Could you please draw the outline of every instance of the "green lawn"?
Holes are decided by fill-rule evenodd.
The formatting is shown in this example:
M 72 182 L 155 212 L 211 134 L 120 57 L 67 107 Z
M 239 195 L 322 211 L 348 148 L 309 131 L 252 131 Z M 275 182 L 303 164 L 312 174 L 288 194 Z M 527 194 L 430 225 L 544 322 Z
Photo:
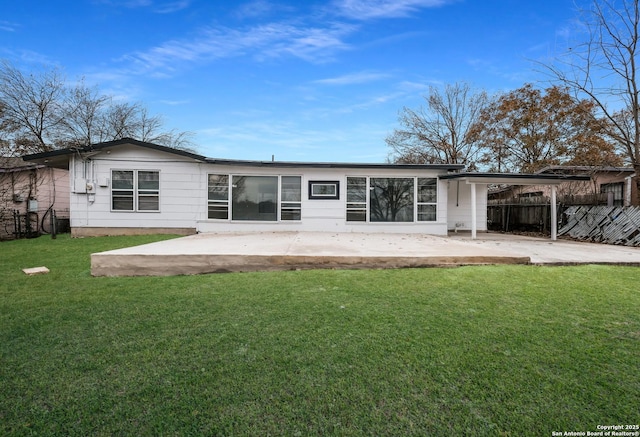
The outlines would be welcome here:
M 293 436 L 324 435 L 472 435 L 551 436 L 553 431 L 596 431 L 597 425 L 638 424 L 640 420 L 640 268 L 593 266 L 569 267 L 502 266 L 364 271 L 321 270 L 150 278 L 91 278 L 88 254 L 167 237 L 116 237 L 73 239 L 61 236 L 0 243 L 0 435 L 278 435 Z M 20 269 L 44 265 L 51 269 L 51 274 L 28 277 Z

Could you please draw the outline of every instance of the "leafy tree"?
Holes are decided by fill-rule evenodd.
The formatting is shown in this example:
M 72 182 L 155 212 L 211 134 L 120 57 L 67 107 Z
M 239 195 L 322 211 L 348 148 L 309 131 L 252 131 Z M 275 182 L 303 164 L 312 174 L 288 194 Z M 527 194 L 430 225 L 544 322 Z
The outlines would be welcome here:
M 417 109 L 403 108 L 399 116 L 400 127 L 385 139 L 392 151 L 391 160 L 400 163 L 430 163 L 463 164 L 473 167 L 479 156 L 480 151 L 469 135 L 472 127 L 478 120 L 481 112 L 488 102 L 488 97 L 485 91 L 473 91 L 467 83 L 447 84 L 443 89 L 431 87 L 428 95 L 424 97 L 427 105 Z
M 485 151 L 481 161 L 492 171 L 505 172 L 533 172 L 549 165 L 569 164 L 576 165 L 619 165 L 620 159 L 611 143 L 606 141 L 603 133 L 604 123 L 596 117 L 595 103 L 589 100 L 575 100 L 565 89 L 555 86 L 542 91 L 527 83 L 525 86 L 502 95 L 484 109 L 478 121 L 471 131 L 471 138 Z
M 640 175 L 640 83 L 638 59 L 640 47 L 640 9 L 638 0 L 593 0 L 590 9 L 583 10 L 582 24 L 587 33 L 577 34 L 580 39 L 570 46 L 566 53 L 558 57 L 546 67 L 554 79 L 563 86 L 572 90 L 577 95 L 586 96 L 594 102 L 600 114 L 607 122 L 605 126 L 606 132 L 623 152 L 627 161 L 634 167 L 636 175 Z M 636 177 L 636 184 L 640 189 L 640 178 Z

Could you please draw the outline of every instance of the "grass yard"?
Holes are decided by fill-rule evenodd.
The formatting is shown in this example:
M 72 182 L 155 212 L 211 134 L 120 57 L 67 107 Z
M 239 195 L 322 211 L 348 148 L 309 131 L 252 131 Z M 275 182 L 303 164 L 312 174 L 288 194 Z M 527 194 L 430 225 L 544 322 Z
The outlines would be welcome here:
M 564 267 L 506 266 L 362 271 L 332 270 L 248 273 L 152 278 L 91 278 L 89 253 L 167 238 L 158 236 L 73 239 L 61 236 L 0 243 L 0 435 L 177 435 L 280 436 L 462 435 L 551 436 L 554 431 L 597 431 L 597 425 L 634 425 L 640 422 L 640 268 L 594 266 Z M 20 269 L 44 265 L 51 269 L 51 274 L 28 277 Z

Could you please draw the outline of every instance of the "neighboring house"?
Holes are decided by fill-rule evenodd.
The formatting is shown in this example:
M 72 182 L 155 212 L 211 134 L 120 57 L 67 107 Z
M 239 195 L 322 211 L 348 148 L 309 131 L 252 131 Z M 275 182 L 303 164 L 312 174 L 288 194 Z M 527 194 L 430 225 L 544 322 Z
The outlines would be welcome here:
M 557 187 L 557 192 L 559 201 L 566 204 L 601 204 L 613 206 L 626 206 L 637 205 L 637 190 L 634 180 L 635 174 L 633 169 L 628 167 L 602 167 L 580 166 L 550 166 L 541 170 L 536 174 L 559 175 L 584 175 L 589 176 L 591 180 L 579 181 L 565 181 Z M 549 186 L 543 185 L 527 185 L 523 186 L 513 185 L 490 186 L 489 193 L 490 203 L 500 203 L 504 201 L 525 201 L 530 200 L 534 202 L 540 199 L 548 199 L 550 195 Z
M 76 236 L 152 233 L 307 231 L 352 232 L 389 232 L 445 235 L 451 230 L 486 231 L 487 185 L 516 179 L 522 183 L 547 183 L 554 185 L 573 177 L 564 175 L 502 175 L 462 173 L 463 165 L 449 164 L 436 165 L 284 162 L 213 159 L 185 151 L 130 139 L 124 139 L 76 149 L 66 149 L 26 156 L 24 160 L 70 170 L 70 213 L 72 234 Z
M 68 171 L 64 169 L 54 168 L 41 164 L 26 162 L 21 158 L 0 157 L 0 239 L 8 239 L 23 236 L 32 236 L 39 235 L 44 228 L 49 231 L 49 215 L 53 209 L 67 217 L 69 213 L 69 186 Z

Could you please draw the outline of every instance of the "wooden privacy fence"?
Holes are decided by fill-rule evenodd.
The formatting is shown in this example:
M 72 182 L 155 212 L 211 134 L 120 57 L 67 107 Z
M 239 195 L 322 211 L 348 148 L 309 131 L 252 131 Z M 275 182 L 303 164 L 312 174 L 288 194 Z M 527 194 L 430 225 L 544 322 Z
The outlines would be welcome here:
M 487 224 L 489 230 L 506 232 L 521 231 L 549 232 L 550 228 L 551 207 L 549 203 L 536 203 L 520 202 L 518 203 L 497 203 L 488 205 L 487 210 Z M 561 213 L 565 207 L 558 205 L 558 217 L 561 217 Z
M 566 235 L 581 240 L 611 244 L 633 246 L 640 246 L 640 207 L 577 206 L 571 206 L 564 213 L 567 223 L 558 231 L 558 235 Z

